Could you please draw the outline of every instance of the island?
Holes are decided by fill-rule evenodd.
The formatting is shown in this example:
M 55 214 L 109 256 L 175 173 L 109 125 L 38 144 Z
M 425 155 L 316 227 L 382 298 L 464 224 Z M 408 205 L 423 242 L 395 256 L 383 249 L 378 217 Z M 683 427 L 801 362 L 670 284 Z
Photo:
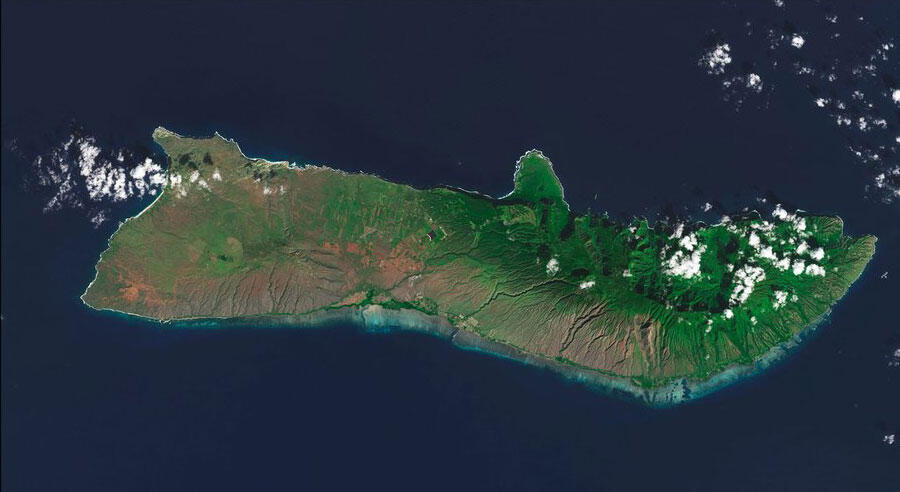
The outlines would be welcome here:
M 166 182 L 160 195 L 143 211 L 121 224 L 96 266 L 96 276 L 81 297 L 87 306 L 168 322 L 275 323 L 301 326 L 337 320 L 357 321 L 366 326 L 419 330 L 443 336 L 455 344 L 551 369 L 574 380 L 656 406 L 669 406 L 700 397 L 760 370 L 782 356 L 824 318 L 862 272 L 875 252 L 875 236 L 847 237 L 841 219 L 776 208 L 771 215 L 754 212 L 724 218 L 717 224 L 641 220 L 618 223 L 605 214 L 577 213 L 566 203 L 562 186 L 549 159 L 538 150 L 527 151 L 515 164 L 513 190 L 501 199 L 448 186 L 419 189 L 366 174 L 247 157 L 235 142 L 222 137 L 188 138 L 158 127 L 152 136 L 170 158 Z

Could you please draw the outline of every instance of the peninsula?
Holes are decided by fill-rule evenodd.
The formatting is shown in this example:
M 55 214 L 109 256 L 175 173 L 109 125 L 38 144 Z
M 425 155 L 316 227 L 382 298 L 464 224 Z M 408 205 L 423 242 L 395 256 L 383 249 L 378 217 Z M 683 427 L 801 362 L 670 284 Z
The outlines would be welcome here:
M 164 190 L 152 204 L 118 228 L 96 266 L 96 276 L 81 298 L 89 306 L 163 321 L 204 319 L 255 320 L 303 324 L 348 317 L 372 324 L 391 324 L 443 334 L 455 342 L 553 369 L 582 381 L 627 392 L 652 405 L 673 405 L 723 385 L 728 373 L 753 371 L 825 316 L 859 276 L 874 253 L 875 237 L 845 237 L 841 218 L 776 209 L 769 217 L 754 213 L 724 218 L 720 224 L 648 222 L 640 218 L 621 225 L 603 215 L 574 213 L 566 203 L 562 187 L 547 156 L 530 150 L 516 162 L 513 191 L 501 199 L 444 186 L 421 190 L 369 175 L 246 157 L 235 142 L 222 137 L 186 138 L 159 127 L 152 135 L 170 159 Z

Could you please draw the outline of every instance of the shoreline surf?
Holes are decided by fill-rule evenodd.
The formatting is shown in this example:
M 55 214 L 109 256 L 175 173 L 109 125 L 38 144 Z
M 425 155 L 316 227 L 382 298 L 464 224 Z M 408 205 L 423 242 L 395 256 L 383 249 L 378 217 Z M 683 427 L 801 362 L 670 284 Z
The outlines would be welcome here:
M 280 327 L 298 329 L 327 329 L 329 325 L 344 323 L 353 325 L 368 333 L 412 332 L 430 335 L 448 342 L 459 349 L 476 352 L 516 362 L 530 367 L 549 370 L 564 380 L 582 385 L 588 389 L 605 395 L 659 409 L 671 408 L 697 401 L 727 388 L 732 387 L 760 375 L 786 359 L 814 335 L 829 318 L 830 310 L 788 340 L 774 347 L 751 363 L 732 365 L 703 380 L 693 380 L 689 378 L 678 378 L 661 386 L 652 388 L 642 387 L 625 378 L 608 375 L 598 371 L 567 364 L 523 351 L 515 347 L 485 338 L 473 332 L 458 329 L 450 324 L 445 318 L 406 308 L 388 309 L 379 305 L 349 306 L 302 314 L 287 314 L 213 318 L 192 318 L 161 320 L 109 309 L 97 309 L 83 302 L 88 309 L 129 318 L 134 318 L 157 325 L 179 328 L 209 327 L 213 329 L 232 327 Z

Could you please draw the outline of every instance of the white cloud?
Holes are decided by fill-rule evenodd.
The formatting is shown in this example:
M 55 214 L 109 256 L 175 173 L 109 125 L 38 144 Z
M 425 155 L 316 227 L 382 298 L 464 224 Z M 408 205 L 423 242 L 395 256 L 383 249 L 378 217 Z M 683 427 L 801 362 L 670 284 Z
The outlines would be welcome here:
M 687 279 L 693 278 L 699 275 L 700 271 L 700 262 L 702 255 L 706 249 L 706 245 L 702 245 L 687 256 L 684 251 L 678 250 L 673 255 L 666 263 L 665 273 L 672 276 L 676 276 Z
M 558 258 L 551 258 L 546 265 L 546 273 L 550 276 L 554 276 L 558 273 L 560 268 Z
M 90 218 L 90 222 L 96 227 L 99 227 L 102 223 L 106 221 L 107 219 L 106 213 L 103 211 L 99 211 Z
M 773 303 L 773 309 L 777 310 L 784 306 L 787 302 L 788 294 L 786 291 L 782 291 L 776 290 L 774 292 L 775 300 Z
M 679 241 L 679 245 L 683 248 L 688 251 L 692 251 L 697 244 L 697 240 L 696 235 L 692 233 L 692 234 L 684 237 Z
M 810 257 L 814 260 L 816 261 L 820 261 L 824 258 L 825 254 L 824 249 L 820 247 L 810 253 Z
M 183 179 L 181 175 L 172 173 L 169 177 L 169 185 L 171 189 L 175 192 L 177 197 L 185 197 L 187 194 L 187 187 L 183 183 Z
M 793 216 L 790 214 L 778 203 L 772 213 L 773 216 L 783 221 L 791 220 L 788 218 Z
M 74 134 L 46 153 L 36 157 L 33 162 L 39 183 L 43 186 L 53 189 L 53 195 L 46 203 L 44 211 L 57 210 L 65 206 L 76 208 L 85 208 L 89 202 L 102 204 L 123 201 L 135 196 L 140 197 L 154 193 L 165 184 L 165 173 L 161 166 L 155 163 L 149 158 L 136 162 L 131 161 L 131 154 L 123 151 L 104 151 L 91 136 L 76 137 Z M 92 205 L 90 220 L 96 225 L 103 222 L 108 215 L 107 210 L 98 210 Z
M 805 272 L 807 275 L 818 276 L 825 276 L 825 269 L 817 264 L 810 264 L 805 267 Z
M 755 232 L 751 232 L 751 233 L 748 240 L 750 246 L 756 248 L 760 245 L 760 241 L 759 237 Z
M 774 224 L 770 222 L 764 220 L 758 223 L 756 221 L 749 226 L 753 229 L 758 230 L 765 232 L 771 232 L 774 228 Z M 762 202 L 765 203 L 765 199 L 761 199 Z
M 758 74 L 752 73 L 747 76 L 747 80 L 746 84 L 747 88 L 759 93 L 762 89 L 762 79 Z
M 805 43 L 805 39 L 800 35 L 798 34 L 794 34 L 791 39 L 791 46 L 798 49 L 802 48 Z
M 745 265 L 738 270 L 735 274 L 735 286 L 729 300 L 730 305 L 738 305 L 743 304 L 754 290 L 755 284 L 765 279 L 765 273 L 762 268 L 750 265 Z
M 726 67 L 732 62 L 731 51 L 728 43 L 722 43 L 708 50 L 701 58 L 699 62 L 701 66 L 705 66 L 708 74 L 717 75 L 724 73 Z
M 789 257 L 784 257 L 780 259 L 775 263 L 776 268 L 782 271 L 786 271 L 790 269 L 791 263 L 791 261 Z
M 771 246 L 764 246 L 759 251 L 759 255 L 760 257 L 771 261 L 775 263 L 778 259 Z

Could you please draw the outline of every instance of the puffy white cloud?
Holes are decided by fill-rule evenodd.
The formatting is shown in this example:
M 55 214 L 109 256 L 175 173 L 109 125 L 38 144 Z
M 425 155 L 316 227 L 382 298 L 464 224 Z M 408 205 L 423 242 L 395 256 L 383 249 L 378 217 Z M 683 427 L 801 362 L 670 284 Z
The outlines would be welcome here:
M 550 259 L 546 265 L 546 271 L 547 275 L 551 276 L 555 276 L 559 271 L 560 267 L 558 259 L 554 257 Z
M 702 245 L 688 255 L 684 251 L 680 250 L 676 251 L 668 260 L 665 264 L 665 273 L 671 276 L 675 276 L 687 279 L 693 278 L 699 275 L 700 271 L 700 264 L 701 258 L 706 249 L 706 245 Z
M 679 241 L 679 245 L 683 248 L 688 251 L 693 251 L 694 247 L 696 246 L 698 242 L 695 234 L 692 233 L 687 236 L 685 236 Z
M 735 286 L 729 300 L 730 305 L 738 305 L 743 304 L 754 290 L 755 284 L 765 279 L 765 272 L 762 268 L 750 265 L 745 265 L 735 272 Z
M 776 268 L 782 271 L 787 271 L 791 266 L 791 259 L 788 257 L 784 257 L 775 262 L 775 264 Z
M 699 62 L 700 65 L 705 67 L 708 73 L 712 75 L 716 75 L 724 73 L 726 67 L 732 62 L 731 51 L 730 47 L 728 43 L 722 43 L 713 47 L 705 53 L 704 53 Z
M 760 239 L 758 235 L 754 232 L 751 232 L 751 233 L 748 239 L 749 244 L 751 247 L 758 248 L 760 245 Z
M 805 267 L 805 272 L 807 275 L 818 276 L 825 276 L 826 272 L 824 268 L 816 264 L 810 264 Z
M 756 92 L 760 92 L 762 89 L 762 79 L 758 74 L 752 73 L 747 76 L 746 87 Z
M 142 180 L 150 174 L 161 174 L 163 170 L 160 166 L 156 164 L 150 159 L 146 157 L 145 161 L 133 168 L 130 174 L 136 180 Z
M 776 204 L 775 208 L 772 212 L 773 217 L 777 218 L 783 221 L 791 220 L 793 214 L 788 213 L 780 204 Z
M 90 221 L 95 227 L 99 227 L 102 223 L 106 221 L 107 219 L 106 213 L 104 211 L 100 211 L 90 217 Z
M 777 262 L 778 258 L 774 252 L 772 246 L 763 246 L 759 251 L 759 257 L 765 259 L 769 260 L 773 262 Z
M 758 230 L 764 232 L 771 232 L 774 228 L 774 224 L 770 222 L 764 220 L 760 222 L 754 222 L 749 226 L 753 229 Z
M 776 311 L 786 304 L 788 297 L 788 293 L 785 291 L 776 290 L 774 293 L 775 299 L 773 303 L 773 307 Z
M 106 220 L 109 211 L 96 209 L 105 204 L 119 202 L 135 197 L 153 195 L 166 184 L 165 171 L 150 158 L 134 161 L 131 153 L 123 151 L 104 151 L 93 137 L 72 134 L 63 142 L 32 161 L 40 185 L 52 189 L 53 195 L 45 204 L 45 211 L 57 210 L 63 207 L 82 208 L 91 208 L 90 221 L 96 225 Z
M 821 246 L 811 252 L 810 255 L 811 258 L 816 261 L 820 261 L 824 258 L 825 254 L 824 250 Z
M 791 222 L 796 232 L 802 233 L 805 231 L 807 226 L 805 218 L 801 217 L 794 213 L 787 212 L 780 204 L 776 204 L 776 206 L 772 213 L 772 216 L 784 222 Z
M 173 173 L 168 177 L 169 185 L 171 190 L 175 192 L 177 197 L 181 198 L 187 196 L 187 188 L 184 183 L 183 178 L 180 174 Z

